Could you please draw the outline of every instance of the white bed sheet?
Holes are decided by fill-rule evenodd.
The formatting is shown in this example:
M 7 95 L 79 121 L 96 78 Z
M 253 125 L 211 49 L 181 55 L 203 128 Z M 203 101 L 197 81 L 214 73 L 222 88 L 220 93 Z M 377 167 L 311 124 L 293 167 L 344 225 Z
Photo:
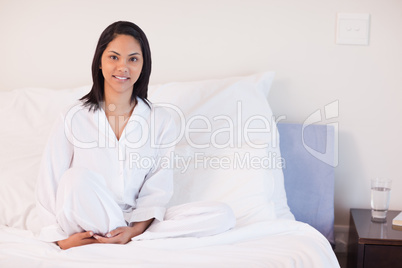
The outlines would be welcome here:
M 225 233 L 219 235 L 201 238 L 173 238 L 137 241 L 133 241 L 126 245 L 104 245 L 96 244 L 64 250 L 60 250 L 54 243 L 47 243 L 37 240 L 32 232 L 8 227 L 0 226 L 0 267 L 4 268 L 13 267 L 39 267 L 43 268 L 54 267 L 95 267 L 99 268 L 106 267 L 244 267 L 339 267 L 337 260 L 327 239 L 309 225 L 300 222 L 289 220 L 277 220 L 256 223 L 242 227 L 238 227 Z

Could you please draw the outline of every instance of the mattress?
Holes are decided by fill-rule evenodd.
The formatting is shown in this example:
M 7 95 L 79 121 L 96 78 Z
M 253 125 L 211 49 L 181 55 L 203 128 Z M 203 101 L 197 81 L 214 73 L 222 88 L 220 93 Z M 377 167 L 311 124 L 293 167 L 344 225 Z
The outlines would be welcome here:
M 235 228 L 227 232 L 218 235 L 200 238 L 172 238 L 149 240 L 133 241 L 126 245 L 96 244 L 63 250 L 53 243 L 46 243 L 38 240 L 31 231 L 7 227 L 0 227 L 0 263 L 2 268 L 15 267 L 39 267 L 43 268 L 54 267 L 175 267 L 307 267 L 339 267 L 337 260 L 327 239 L 315 229 L 309 225 L 301 222 L 290 220 L 277 220 L 257 223 Z

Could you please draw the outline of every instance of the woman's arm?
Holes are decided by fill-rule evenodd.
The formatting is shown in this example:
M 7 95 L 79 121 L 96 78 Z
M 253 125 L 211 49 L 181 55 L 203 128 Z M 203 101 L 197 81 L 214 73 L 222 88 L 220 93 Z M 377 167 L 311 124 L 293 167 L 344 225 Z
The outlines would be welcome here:
M 58 241 L 56 243 L 60 248 L 64 250 L 67 249 L 74 247 L 91 244 L 94 243 L 99 243 L 98 240 L 93 237 L 93 235 L 94 235 L 92 231 L 88 231 L 86 232 L 76 233 L 72 235 L 66 239 Z
M 129 223 L 136 222 L 141 222 L 153 218 L 159 221 L 163 221 L 165 214 L 167 205 L 173 194 L 173 171 L 174 169 L 172 155 L 174 152 L 175 146 L 174 142 L 177 138 L 175 121 L 164 108 L 161 107 L 154 110 L 155 114 L 154 117 L 160 119 L 155 121 L 154 128 L 150 130 L 156 136 L 152 138 L 155 151 L 153 156 L 154 164 L 145 177 L 143 183 L 136 199 L 136 205 L 128 221 Z
M 141 234 L 147 229 L 154 219 L 150 219 L 145 221 L 139 222 L 135 222 L 132 226 L 120 227 L 108 233 L 105 237 L 98 235 L 94 235 L 94 238 L 100 243 L 125 244 L 132 240 L 130 239 Z

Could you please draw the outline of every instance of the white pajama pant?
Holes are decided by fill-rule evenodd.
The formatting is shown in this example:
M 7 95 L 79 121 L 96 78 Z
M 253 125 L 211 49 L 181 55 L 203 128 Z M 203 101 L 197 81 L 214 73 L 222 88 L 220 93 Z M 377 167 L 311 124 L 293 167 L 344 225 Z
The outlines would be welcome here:
M 56 217 L 59 225 L 69 236 L 77 232 L 90 231 L 103 235 L 121 226 L 127 226 L 123 212 L 112 196 L 106 185 L 104 178 L 100 175 L 83 168 L 71 168 L 65 172 L 60 181 L 57 193 L 56 208 Z M 154 221 L 144 234 L 134 237 L 133 240 L 191 236 L 196 237 L 200 237 L 218 234 L 226 231 L 234 227 L 236 221 L 233 213 L 230 207 L 222 202 L 209 201 L 207 202 L 199 202 L 189 203 L 168 208 L 163 221 Z

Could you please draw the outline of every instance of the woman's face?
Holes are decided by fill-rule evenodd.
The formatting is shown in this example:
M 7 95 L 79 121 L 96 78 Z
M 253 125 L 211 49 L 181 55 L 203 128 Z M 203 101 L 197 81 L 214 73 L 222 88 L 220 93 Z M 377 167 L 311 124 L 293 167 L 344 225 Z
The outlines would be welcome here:
M 101 60 L 101 67 L 104 78 L 104 86 L 105 94 L 123 94 L 125 93 L 130 96 L 132 92 L 134 83 L 137 81 L 141 73 L 143 62 L 143 58 L 140 44 L 136 39 L 128 35 L 117 35 L 108 45 L 102 55 Z

